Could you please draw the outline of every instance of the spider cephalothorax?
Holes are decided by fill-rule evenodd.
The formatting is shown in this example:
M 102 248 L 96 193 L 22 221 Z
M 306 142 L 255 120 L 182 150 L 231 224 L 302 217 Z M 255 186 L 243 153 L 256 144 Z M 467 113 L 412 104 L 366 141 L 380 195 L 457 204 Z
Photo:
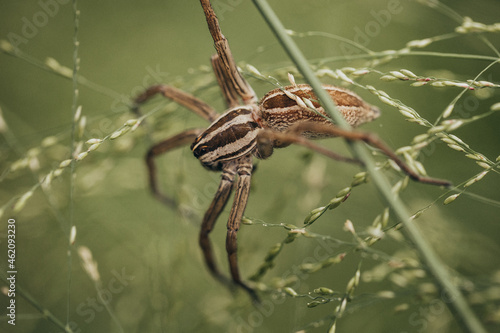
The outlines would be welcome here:
M 261 129 L 263 128 L 260 119 L 256 117 L 255 111 L 249 106 L 244 106 L 231 109 L 218 118 L 200 135 L 196 138 L 191 147 L 194 155 L 205 166 L 211 169 L 220 170 L 222 162 L 234 160 L 252 153 L 255 151 L 257 137 Z
M 274 148 L 282 148 L 292 144 L 299 144 L 332 158 L 350 162 L 361 163 L 357 160 L 339 156 L 333 152 L 314 143 L 309 139 L 315 139 L 339 136 L 352 140 L 362 140 L 378 148 L 395 161 L 397 165 L 413 179 L 423 182 L 438 185 L 448 185 L 448 182 L 424 177 L 414 172 L 374 135 L 367 133 L 342 130 L 335 126 L 322 108 L 310 86 L 301 84 L 274 89 L 264 96 L 259 104 L 252 88 L 239 72 L 230 50 L 228 42 L 221 32 L 218 21 L 209 0 L 200 0 L 217 53 L 211 58 L 212 66 L 228 108 L 221 116 L 210 106 L 194 96 L 168 85 L 160 85 L 152 86 L 135 99 L 135 111 L 139 113 L 138 106 L 156 94 L 160 94 L 184 106 L 211 123 L 207 129 L 199 128 L 186 130 L 153 146 L 148 152 L 146 158 L 149 174 L 149 181 L 152 192 L 160 200 L 170 206 L 176 206 L 175 201 L 161 192 L 158 187 L 154 158 L 178 147 L 190 144 L 194 155 L 208 169 L 222 172 L 220 184 L 215 196 L 203 218 L 199 239 L 205 261 L 210 271 L 216 278 L 225 283 L 230 282 L 217 268 L 210 241 L 208 237 L 218 217 L 223 210 L 234 188 L 235 194 L 227 225 L 226 247 L 232 281 L 246 290 L 254 300 L 258 299 L 255 291 L 240 279 L 237 258 L 237 234 L 249 196 L 253 157 L 264 159 L 272 155 Z M 326 84 L 323 88 L 328 92 L 349 124 L 354 127 L 379 117 L 379 110 L 365 102 L 351 91 Z

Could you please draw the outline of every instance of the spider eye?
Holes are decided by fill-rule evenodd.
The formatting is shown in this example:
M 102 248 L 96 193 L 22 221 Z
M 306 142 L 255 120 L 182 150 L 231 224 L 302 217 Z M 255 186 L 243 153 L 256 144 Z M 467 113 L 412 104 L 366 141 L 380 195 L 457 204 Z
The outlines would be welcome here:
M 193 150 L 194 155 L 198 158 L 203 155 L 207 153 L 209 150 L 207 145 L 201 145 L 197 147 Z

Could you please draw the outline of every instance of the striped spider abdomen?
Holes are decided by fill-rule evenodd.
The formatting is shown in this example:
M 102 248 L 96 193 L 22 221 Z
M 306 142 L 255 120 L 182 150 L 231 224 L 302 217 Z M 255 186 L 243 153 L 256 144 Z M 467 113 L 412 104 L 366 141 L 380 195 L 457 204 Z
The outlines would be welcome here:
M 289 86 L 272 90 L 261 99 L 260 106 L 260 116 L 264 122 L 264 126 L 279 132 L 284 132 L 291 126 L 303 121 L 308 121 L 325 124 L 329 124 L 330 120 L 318 101 L 318 99 L 309 85 L 303 84 Z M 329 94 L 332 98 L 345 119 L 351 126 L 356 127 L 362 124 L 376 119 L 380 114 L 380 110 L 364 101 L 357 95 L 351 91 L 330 85 L 324 85 L 323 87 Z M 309 99 L 318 112 L 305 107 L 300 103 L 304 98 Z M 322 138 L 326 136 L 318 133 L 310 132 L 305 132 L 301 134 L 308 138 Z

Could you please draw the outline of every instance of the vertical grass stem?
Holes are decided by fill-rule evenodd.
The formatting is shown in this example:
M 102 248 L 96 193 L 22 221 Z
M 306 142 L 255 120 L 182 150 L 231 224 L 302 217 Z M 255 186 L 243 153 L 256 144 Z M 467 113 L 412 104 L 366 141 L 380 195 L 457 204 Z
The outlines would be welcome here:
M 452 279 L 445 265 L 437 256 L 414 223 L 411 221 L 409 212 L 399 198 L 393 194 L 389 183 L 382 173 L 375 168 L 375 163 L 363 144 L 356 142 L 348 142 L 352 153 L 363 162 L 373 181 L 384 199 L 394 212 L 395 216 L 403 222 L 407 236 L 413 243 L 424 263 L 439 286 L 447 305 L 459 323 L 469 332 L 482 333 L 486 331 L 474 313 L 457 287 L 453 284 Z M 304 56 L 291 37 L 287 34 L 286 30 L 266 0 L 253 0 L 255 5 L 280 42 L 284 49 L 308 82 L 313 88 L 325 109 L 330 114 L 336 125 L 343 129 L 349 129 L 350 127 L 338 111 L 332 100 L 322 87 L 321 82 L 317 79 Z

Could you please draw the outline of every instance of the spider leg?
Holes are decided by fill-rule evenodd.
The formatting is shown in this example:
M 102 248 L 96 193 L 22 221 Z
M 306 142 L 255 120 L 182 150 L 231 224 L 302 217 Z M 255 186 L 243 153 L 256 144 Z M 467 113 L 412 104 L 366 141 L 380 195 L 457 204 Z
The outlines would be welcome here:
M 199 0 L 204 10 L 208 26 L 213 39 L 216 50 L 222 65 L 221 68 L 225 74 L 224 77 L 228 78 L 232 84 L 235 91 L 241 98 L 245 104 L 254 104 L 257 100 L 255 93 L 246 80 L 242 76 L 238 70 L 236 63 L 233 57 L 227 40 L 221 31 L 218 20 L 214 12 L 209 0 Z
M 348 140 L 355 141 L 362 141 L 380 150 L 400 167 L 402 171 L 415 181 L 428 184 L 448 187 L 452 185 L 449 181 L 422 176 L 415 172 L 394 153 L 382 140 L 372 133 L 365 132 L 344 130 L 338 127 L 326 124 L 307 122 L 302 122 L 291 127 L 288 133 L 284 133 L 274 132 L 270 134 L 274 139 L 279 141 L 299 144 L 315 150 L 324 155 L 333 158 L 330 151 L 322 147 L 316 145 L 309 140 L 299 135 L 304 132 L 312 132 L 321 134 L 332 137 L 342 137 Z
M 223 210 L 233 189 L 233 185 L 236 172 L 236 165 L 232 163 L 225 166 L 222 173 L 220 185 L 210 206 L 204 216 L 199 236 L 199 244 L 203 252 L 206 264 L 212 274 L 220 281 L 226 284 L 230 284 L 228 279 L 221 274 L 216 265 L 209 237 L 209 234 L 212 230 L 220 214 Z
M 235 107 L 239 105 L 238 95 L 234 88 L 232 84 L 230 84 L 231 80 L 225 74 L 224 68 L 222 64 L 218 55 L 213 55 L 211 58 L 212 67 L 214 72 L 220 88 L 225 99 L 227 107 L 231 108 Z
M 239 229 L 241 220 L 243 216 L 249 196 L 252 167 L 252 159 L 249 155 L 239 160 L 239 163 L 237 167 L 238 179 L 234 201 L 231 209 L 227 226 L 226 249 L 228 256 L 231 274 L 233 282 L 246 290 L 250 295 L 254 302 L 259 302 L 259 299 L 255 291 L 241 280 L 238 267 L 237 256 L 237 233 Z
M 270 129 L 263 129 L 259 134 L 257 138 L 257 156 L 262 159 L 265 159 L 272 155 L 273 148 L 283 148 L 288 146 L 291 144 L 298 144 L 318 152 L 332 159 L 343 162 L 361 165 L 363 164 L 360 160 L 344 156 L 336 153 L 319 145 L 308 139 L 300 135 L 302 133 L 296 129 L 284 133 L 275 131 Z
M 145 102 L 154 96 L 160 94 L 185 107 L 192 111 L 201 117 L 211 122 L 215 120 L 218 115 L 216 111 L 206 103 L 192 95 L 174 87 L 167 85 L 155 85 L 150 87 L 145 91 L 134 99 L 133 113 L 134 112 L 139 115 L 139 105 Z
M 377 136 L 371 133 L 365 132 L 352 131 L 348 131 L 341 129 L 337 127 L 334 127 L 336 135 L 344 137 L 345 139 L 352 140 L 362 141 L 372 146 L 381 150 L 384 154 L 395 162 L 399 166 L 401 170 L 405 173 L 412 179 L 418 182 L 439 186 L 443 186 L 448 187 L 452 185 L 450 181 L 423 176 L 419 174 L 414 171 L 402 160 Z
M 154 160 L 156 157 L 174 149 L 193 142 L 197 136 L 203 132 L 203 129 L 191 129 L 182 132 L 170 138 L 153 145 L 148 151 L 145 158 L 149 174 L 149 183 L 151 191 L 155 197 L 166 205 L 173 208 L 176 207 L 174 200 L 161 192 L 158 185 L 157 176 L 157 172 Z

